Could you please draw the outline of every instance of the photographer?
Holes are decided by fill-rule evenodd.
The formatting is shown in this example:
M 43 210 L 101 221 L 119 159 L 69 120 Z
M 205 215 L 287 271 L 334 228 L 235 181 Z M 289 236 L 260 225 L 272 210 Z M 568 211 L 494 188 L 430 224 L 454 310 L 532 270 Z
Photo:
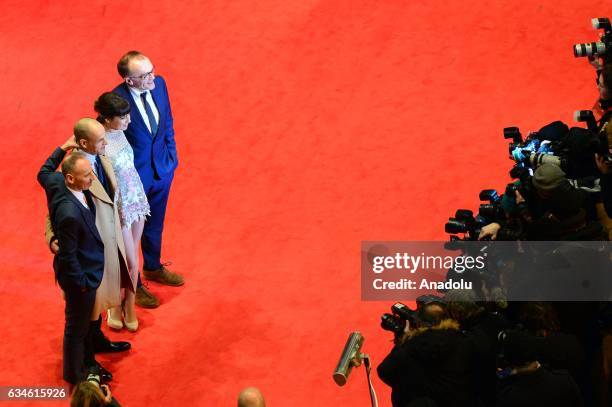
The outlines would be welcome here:
M 405 406 L 409 403 L 424 398 L 435 401 L 437 405 L 472 406 L 471 392 L 470 349 L 463 335 L 459 330 L 459 323 L 450 319 L 446 319 L 443 305 L 432 303 L 421 308 L 415 326 L 410 326 L 407 320 L 405 335 L 376 369 L 382 381 L 392 388 L 392 406 Z
M 566 178 L 564 172 L 557 165 L 546 163 L 538 167 L 530 181 L 536 192 L 526 199 L 517 191 L 516 196 L 516 204 L 523 207 L 520 214 L 526 240 L 545 241 L 570 240 L 600 240 L 602 236 L 602 229 L 600 223 L 588 221 L 593 218 L 594 206 L 592 199 L 586 191 L 573 187 Z M 490 238 L 494 241 L 502 231 L 503 225 L 499 223 L 493 223 L 483 227 L 480 232 L 479 239 Z
M 564 370 L 547 370 L 538 362 L 536 354 L 537 345 L 534 337 L 528 333 L 520 331 L 508 331 L 503 338 L 503 356 L 507 365 L 503 372 L 505 377 L 500 382 L 497 393 L 496 407 L 513 407 L 518 406 L 527 407 L 531 406 L 536 407 L 575 407 L 583 405 L 578 387 L 568 372 Z
M 561 332 L 559 318 L 555 309 L 552 303 L 542 302 L 526 302 L 519 305 L 517 318 L 521 327 L 535 337 L 539 339 L 538 344 L 538 360 L 545 366 L 551 369 L 562 369 L 567 370 L 578 383 L 584 372 L 582 372 L 585 361 L 585 353 L 580 343 L 575 335 Z
M 96 407 L 101 406 L 120 407 L 120 405 L 112 395 L 109 386 L 105 384 L 101 384 L 101 376 L 98 368 L 91 368 L 86 380 L 77 384 L 74 389 L 70 404 L 71 407 Z
M 586 193 L 570 185 L 562 169 L 553 164 L 545 164 L 537 168 L 532 179 L 532 183 L 537 194 L 537 198 L 528 203 L 534 221 L 527 228 L 528 240 L 572 240 L 571 235 L 586 226 L 586 214 L 585 207 L 587 202 Z
M 500 332 L 509 328 L 510 324 L 502 314 L 495 312 L 488 312 L 482 304 L 473 290 L 451 290 L 444 296 L 448 304 L 448 312 L 451 318 L 458 321 L 472 350 L 472 361 L 474 365 L 473 380 L 477 385 L 474 389 L 476 398 L 482 406 L 490 406 L 494 402 L 496 378 L 495 374 L 498 336 Z

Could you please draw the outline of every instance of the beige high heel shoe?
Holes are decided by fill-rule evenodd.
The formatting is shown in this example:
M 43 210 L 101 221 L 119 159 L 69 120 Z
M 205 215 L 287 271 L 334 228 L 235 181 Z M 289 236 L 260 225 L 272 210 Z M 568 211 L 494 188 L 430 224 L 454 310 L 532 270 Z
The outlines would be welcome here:
M 134 321 L 128 321 L 127 319 L 126 306 L 126 300 L 125 298 L 122 302 L 122 317 L 124 324 L 128 331 L 133 332 L 134 332 L 138 329 L 139 323 L 135 310 L 133 312 L 135 319 Z
M 134 332 L 138 330 L 139 322 L 137 317 L 134 321 L 127 321 L 125 312 L 123 312 L 123 321 L 125 326 L 128 331 L 133 332 Z
M 121 330 L 123 327 L 123 323 L 120 319 L 116 320 L 111 317 L 111 311 L 109 308 L 107 311 L 107 325 L 111 328 L 117 330 Z

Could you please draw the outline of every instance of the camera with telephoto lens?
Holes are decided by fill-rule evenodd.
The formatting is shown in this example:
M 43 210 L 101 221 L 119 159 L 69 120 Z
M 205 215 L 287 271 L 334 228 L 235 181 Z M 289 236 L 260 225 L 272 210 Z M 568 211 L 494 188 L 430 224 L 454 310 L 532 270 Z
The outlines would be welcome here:
M 591 20 L 594 30 L 603 30 L 599 41 L 587 43 L 580 43 L 573 46 L 574 57 L 599 57 L 603 59 L 605 64 L 606 63 L 612 49 L 612 26 L 608 18 L 594 18 Z
M 567 132 L 568 128 L 560 122 L 555 122 L 548 126 L 555 132 L 544 133 L 540 132 L 531 132 L 524 141 L 518 127 L 508 127 L 503 129 L 503 135 L 505 139 L 511 139 L 512 141 L 509 146 L 509 152 L 510 158 L 516 162 L 518 167 L 524 167 L 534 169 L 545 163 L 551 163 L 562 167 L 566 166 L 563 158 L 554 153 L 562 149 L 559 144 L 560 140 Z M 549 140 L 553 136 L 556 140 Z
M 416 298 L 417 309 L 413 310 L 404 304 L 399 302 L 392 305 L 391 309 L 391 313 L 386 313 L 381 316 L 381 326 L 384 330 L 392 332 L 394 335 L 394 341 L 397 343 L 404 334 L 407 322 L 411 326 L 427 324 L 427 322 L 420 316 L 423 307 L 435 303 L 446 307 L 446 303 L 444 299 L 435 295 L 423 295 Z
M 560 167 L 565 173 L 568 179 L 578 179 L 592 176 L 597 174 L 593 154 L 598 151 L 595 145 L 597 138 L 597 126 L 591 111 L 577 111 L 574 117 L 579 121 L 587 122 L 587 129 L 580 127 L 569 127 L 560 121 L 553 122 L 543 127 L 536 132 L 531 132 L 524 141 L 517 127 L 509 127 L 504 129 L 504 138 L 512 140 L 509 146 L 509 157 L 516 162 L 516 168 L 528 168 L 533 172 L 540 166 L 547 163 Z
M 519 191 L 526 200 L 532 193 L 531 170 L 523 167 L 515 167 L 511 172 L 512 178 L 518 178 L 518 181 L 508 184 L 505 191 L 501 196 L 493 189 L 482 190 L 479 194 L 479 199 L 488 203 L 480 204 L 478 215 L 474 217 L 472 211 L 465 209 L 460 209 L 456 211 L 455 217 L 450 218 L 445 225 L 445 232 L 450 234 L 449 241 L 445 242 L 444 249 L 453 251 L 460 250 L 465 254 L 478 255 L 479 246 L 466 244 L 466 242 L 477 241 L 481 230 L 484 226 L 494 223 L 507 225 L 498 232 L 497 239 L 506 241 L 515 240 L 521 240 L 522 232 L 520 226 L 508 221 L 514 216 L 528 211 L 526 201 L 516 205 L 517 212 L 508 214 L 502 205 L 502 201 L 508 197 L 511 201 L 515 200 L 516 195 L 515 191 Z M 490 237 L 484 237 L 482 241 L 489 241 Z M 463 237 L 457 235 L 463 233 Z

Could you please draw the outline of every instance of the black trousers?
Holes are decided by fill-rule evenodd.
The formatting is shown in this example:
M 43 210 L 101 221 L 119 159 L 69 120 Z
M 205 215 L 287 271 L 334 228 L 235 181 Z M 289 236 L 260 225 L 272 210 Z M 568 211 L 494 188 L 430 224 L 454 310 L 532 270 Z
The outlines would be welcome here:
M 65 322 L 63 344 L 63 376 L 66 381 L 70 383 L 75 384 L 85 379 L 86 369 L 96 363 L 95 362 L 91 339 L 90 329 L 91 323 L 91 316 L 95 302 L 96 290 L 90 290 L 83 292 L 75 288 L 71 288 L 65 291 Z

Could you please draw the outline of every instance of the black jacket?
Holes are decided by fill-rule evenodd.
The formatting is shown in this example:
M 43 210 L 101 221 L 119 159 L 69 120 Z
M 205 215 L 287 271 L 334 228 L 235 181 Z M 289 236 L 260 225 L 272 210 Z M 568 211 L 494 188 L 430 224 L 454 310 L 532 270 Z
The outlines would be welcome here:
M 392 403 L 394 407 L 405 407 L 410 401 L 420 397 L 427 397 L 432 399 L 440 406 L 465 406 L 472 405 L 471 394 L 471 351 L 466 339 L 458 329 L 452 328 L 443 329 L 432 328 L 417 334 L 402 344 L 396 345 L 391 352 L 377 368 L 378 375 L 384 383 L 392 387 Z
M 55 171 L 66 153 L 58 147 L 43 165 L 38 174 L 38 180 L 45 190 L 47 197 L 52 226 L 58 240 L 59 251 L 54 260 L 54 268 L 57 279 L 63 290 L 77 289 L 81 290 L 85 289 L 89 290 L 98 288 L 102 279 L 104 268 L 104 246 L 95 224 L 95 212 L 84 207 L 68 189 L 65 184 L 63 175 Z
M 567 371 L 549 371 L 543 368 L 531 373 L 516 375 L 503 380 L 498 390 L 496 407 L 514 407 L 518 406 L 525 407 L 578 407 L 583 405 L 578 387 L 570 375 Z
M 497 357 L 499 352 L 498 339 L 500 332 L 509 329 L 511 326 L 510 322 L 501 314 L 497 313 L 484 312 L 462 323 L 462 327 L 465 335 L 473 351 L 473 359 L 474 369 L 472 370 L 474 386 L 473 388 L 474 396 L 483 406 L 491 406 L 495 399 L 495 392 L 497 380 L 496 372 L 497 362 Z

